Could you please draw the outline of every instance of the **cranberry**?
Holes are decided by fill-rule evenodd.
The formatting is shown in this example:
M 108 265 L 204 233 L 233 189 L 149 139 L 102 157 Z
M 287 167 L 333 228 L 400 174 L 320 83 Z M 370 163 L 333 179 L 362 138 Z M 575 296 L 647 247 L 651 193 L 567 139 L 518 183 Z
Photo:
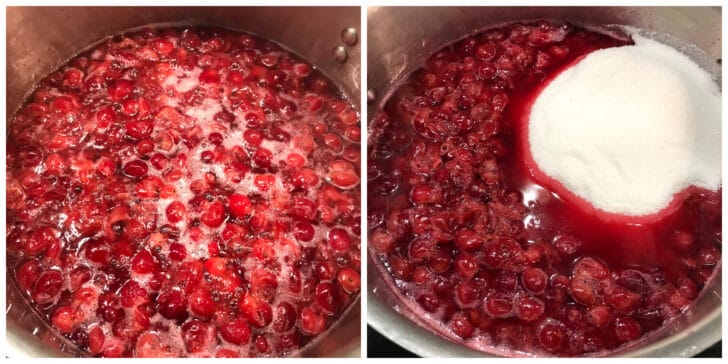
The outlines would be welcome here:
M 188 304 L 187 300 L 183 294 L 176 290 L 170 290 L 159 295 L 157 299 L 157 311 L 165 318 L 173 320 L 184 321 L 188 316 L 187 308 Z
M 524 287 L 530 291 L 537 294 L 543 292 L 546 286 L 547 280 L 548 278 L 546 274 L 542 269 L 538 268 L 529 267 L 524 270 L 521 275 L 521 280 Z
M 569 290 L 570 294 L 576 302 L 589 306 L 594 304 L 599 301 L 601 293 L 600 292 L 600 285 L 598 281 L 588 278 L 575 278 L 571 283 Z
M 36 304 L 43 305 L 50 303 L 56 300 L 62 288 L 64 281 L 61 271 L 53 269 L 54 270 L 48 270 L 41 273 L 35 282 L 32 292 L 32 299 Z
M 218 71 L 214 69 L 207 69 L 200 73 L 199 78 L 199 79 L 202 84 L 209 83 L 216 84 L 220 82 L 220 76 Z
M 477 58 L 481 60 L 486 61 L 490 60 L 494 58 L 497 52 L 496 46 L 491 43 L 487 43 L 478 47 L 475 54 Z
M 16 274 L 18 281 L 22 287 L 26 290 L 30 290 L 38 277 L 42 270 L 42 265 L 38 259 L 34 258 L 24 263 L 16 270 Z
M 306 222 L 299 222 L 294 225 L 293 230 L 294 236 L 299 240 L 306 242 L 308 242 L 312 240 L 315 234 L 315 229 L 310 223 Z
M 580 248 L 582 243 L 578 240 L 571 236 L 567 235 L 558 235 L 553 239 L 553 243 L 559 253 L 567 256 L 574 255 Z
M 505 237 L 501 237 L 494 241 L 488 243 L 485 247 L 484 254 L 484 261 L 487 266 L 492 269 L 500 268 L 506 261 L 517 254 L 520 249 L 519 245 L 515 240 Z
M 501 318 L 510 316 L 513 310 L 513 298 L 509 294 L 501 293 L 494 293 L 485 298 L 484 309 L 485 313 L 492 317 Z
M 589 257 L 585 257 L 577 261 L 572 269 L 572 275 L 577 278 L 588 278 L 598 280 L 602 280 L 607 278 L 609 274 L 608 268 L 602 263 L 596 259 Z
M 134 307 L 138 305 L 147 303 L 149 299 L 148 293 L 138 282 L 133 280 L 128 280 L 119 290 L 119 298 L 122 306 L 129 308 Z
M 315 219 L 317 212 L 317 208 L 316 204 L 312 201 L 306 198 L 298 198 L 293 200 L 293 205 L 290 210 L 290 214 L 294 217 L 298 219 L 309 221 L 313 221 Z
M 563 345 L 566 338 L 566 334 L 562 323 L 552 318 L 546 318 L 538 325 L 537 332 L 538 343 L 545 349 L 552 352 L 558 350 Z
M 206 225 L 213 228 L 220 226 L 224 220 L 226 214 L 224 205 L 218 201 L 213 201 L 207 208 L 200 216 L 200 220 Z
M 338 273 L 337 277 L 337 281 L 340 286 L 346 291 L 350 293 L 355 293 L 359 291 L 360 287 L 360 276 L 358 272 L 353 269 L 349 268 L 342 268 Z
M 167 206 L 166 211 L 167 220 L 172 223 L 176 223 L 180 221 L 184 218 L 186 209 L 183 203 L 178 201 L 174 201 Z
M 239 308 L 241 313 L 244 315 L 250 325 L 258 328 L 262 328 L 268 325 L 272 320 L 272 310 L 269 304 L 247 293 L 240 302 Z
M 334 250 L 339 251 L 348 251 L 352 243 L 352 240 L 349 234 L 345 230 L 338 228 L 336 228 L 329 231 L 328 236 L 328 240 L 329 244 Z
M 469 320 L 467 316 L 463 314 L 457 314 L 451 319 L 450 326 L 455 334 L 464 339 L 468 339 L 473 335 L 475 328 Z
M 326 323 L 326 319 L 312 307 L 308 306 L 303 308 L 300 313 L 300 329 L 306 334 L 311 335 L 315 335 L 322 332 L 324 330 Z
M 115 82 L 109 86 L 108 91 L 109 96 L 115 101 L 119 101 L 124 99 L 130 95 L 133 91 L 134 86 L 132 82 L 124 79 L 120 79 Z
M 350 162 L 342 160 L 335 160 L 329 164 L 329 177 L 332 183 L 337 186 L 343 188 L 350 188 L 359 183 L 359 177 L 356 171 Z
M 314 273 L 318 279 L 323 280 L 330 280 L 334 278 L 336 274 L 336 266 L 333 262 L 329 261 L 322 261 L 324 262 L 317 263 L 314 268 Z
M 168 55 L 173 51 L 174 47 L 174 46 L 170 41 L 163 39 L 156 39 L 151 42 L 151 47 L 157 52 L 161 55 Z
M 141 250 L 133 257 L 131 262 L 132 270 L 137 273 L 141 274 L 145 274 L 150 273 L 156 268 L 156 264 L 150 252 L 146 250 Z
M 476 262 L 474 257 L 467 253 L 459 253 L 455 258 L 455 268 L 462 278 L 467 279 L 471 278 L 477 273 L 479 269 Z
M 537 320 L 544 314 L 545 310 L 545 306 L 544 302 L 537 298 L 523 295 L 516 298 L 514 307 L 514 311 L 516 316 L 520 319 L 527 322 L 532 322 Z
M 375 230 L 372 234 L 371 243 L 376 252 L 385 253 L 389 252 L 392 248 L 394 244 L 395 240 L 394 236 L 388 232 L 384 230 Z
M 256 147 L 260 145 L 263 139 L 263 134 L 260 132 L 256 130 L 252 129 L 248 129 L 243 133 L 243 137 L 247 143 L 251 145 Z
M 251 335 L 251 329 L 243 319 L 237 318 L 233 320 L 228 322 L 227 322 L 220 326 L 220 332 L 223 339 L 233 344 L 240 345 L 247 343 L 250 339 Z
M 267 169 L 271 167 L 272 163 L 272 159 L 273 157 L 272 152 L 264 148 L 260 148 L 253 154 L 252 159 L 259 168 Z
M 287 331 L 292 328 L 295 323 L 297 317 L 295 308 L 290 303 L 286 302 L 282 302 L 276 307 L 275 314 L 275 318 L 272 324 L 273 329 L 278 332 L 283 332 Z
M 189 297 L 189 302 L 190 310 L 194 313 L 200 316 L 204 317 L 208 317 L 212 316 L 215 312 L 215 303 L 208 289 L 201 287 L 192 292 L 192 293 Z
M 609 323 L 611 314 L 610 309 L 606 306 L 596 306 L 589 309 L 587 315 L 587 320 L 590 325 L 600 328 L 604 327 Z
M 252 204 L 250 200 L 247 196 L 239 194 L 233 194 L 229 196 L 229 210 L 231 214 L 235 217 L 244 217 L 252 211 Z
M 67 334 L 71 332 L 77 323 L 79 314 L 76 311 L 76 310 L 68 306 L 60 306 L 53 314 L 51 319 L 52 325 L 62 333 Z
M 55 230 L 49 227 L 41 227 L 33 232 L 28 239 L 26 239 L 23 243 L 24 252 L 29 255 L 37 255 L 46 250 L 47 247 L 57 242 L 58 241 Z
M 326 282 L 324 282 L 317 285 L 315 292 L 315 299 L 321 309 L 327 314 L 332 315 L 337 311 L 338 305 L 336 298 L 335 288 L 333 284 Z
M 183 324 L 181 328 L 182 338 L 188 351 L 192 353 L 202 351 L 209 342 L 214 339 L 214 327 L 197 319 L 193 319 Z
M 185 246 L 181 244 L 177 243 L 172 243 L 169 247 L 169 258 L 172 260 L 176 261 L 180 261 L 184 260 L 187 254 L 187 252 Z
M 148 167 L 147 167 L 146 163 L 140 160 L 135 160 L 124 165 L 123 170 L 124 174 L 130 177 L 141 177 L 146 175 L 148 171 Z
M 611 286 L 605 292 L 605 298 L 608 304 L 617 311 L 626 312 L 630 312 L 635 309 L 640 303 L 642 297 L 640 295 L 618 286 Z
M 469 251 L 475 251 L 480 249 L 484 244 L 483 239 L 479 236 L 472 230 L 468 229 L 461 229 L 457 234 L 454 241 L 460 250 Z
M 635 320 L 631 318 L 627 317 L 619 317 L 615 320 L 614 327 L 614 331 L 617 338 L 622 342 L 626 342 L 634 340 L 641 336 L 641 327 L 639 323 Z
M 464 307 L 471 307 L 475 304 L 478 297 L 478 293 L 476 285 L 471 281 L 465 281 L 456 286 L 456 294 L 455 298 L 459 306 Z

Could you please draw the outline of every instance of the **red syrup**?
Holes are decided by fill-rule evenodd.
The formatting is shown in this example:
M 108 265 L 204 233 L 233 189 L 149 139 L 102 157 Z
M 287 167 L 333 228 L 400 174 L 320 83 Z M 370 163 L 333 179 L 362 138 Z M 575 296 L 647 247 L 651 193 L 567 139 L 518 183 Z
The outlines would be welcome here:
M 566 196 L 559 196 L 529 163 L 524 135 L 528 108 L 548 80 L 593 50 L 631 44 L 596 32 L 541 23 L 533 25 L 514 24 L 473 36 L 440 51 L 395 92 L 371 123 L 369 168 L 369 244 L 371 252 L 416 322 L 447 338 L 479 350 L 505 355 L 602 355 L 632 345 L 687 310 L 719 266 L 721 245 L 721 191 L 689 190 L 658 218 L 633 221 L 606 219 Z M 563 33 L 569 31 L 561 41 L 541 41 Z
M 360 286 L 359 114 L 317 69 L 270 41 L 219 28 L 144 29 L 107 39 L 44 78 L 9 125 L 7 168 L 7 247 L 9 273 L 49 325 L 87 355 L 109 357 L 262 357 L 295 355 L 308 343 L 322 336 L 357 299 Z

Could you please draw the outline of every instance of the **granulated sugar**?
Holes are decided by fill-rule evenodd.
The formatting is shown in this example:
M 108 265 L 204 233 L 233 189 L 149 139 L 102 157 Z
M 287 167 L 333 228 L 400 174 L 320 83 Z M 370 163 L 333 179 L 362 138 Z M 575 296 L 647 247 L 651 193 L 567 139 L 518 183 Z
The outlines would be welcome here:
M 595 51 L 559 75 L 543 90 L 532 106 L 528 130 L 531 155 L 541 171 L 599 210 L 621 215 L 640 216 L 655 214 L 669 205 L 675 194 L 690 186 L 714 190 L 721 186 L 721 98 L 719 88 L 708 73 L 679 51 L 649 39 L 634 36 L 635 45 Z

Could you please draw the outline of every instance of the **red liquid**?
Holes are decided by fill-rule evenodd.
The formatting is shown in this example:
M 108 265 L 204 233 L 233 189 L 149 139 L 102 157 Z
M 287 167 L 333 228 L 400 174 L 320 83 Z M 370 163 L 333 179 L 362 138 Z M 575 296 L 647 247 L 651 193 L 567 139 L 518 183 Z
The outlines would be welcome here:
M 148 29 L 108 40 L 76 58 L 44 79 L 10 125 L 7 164 L 8 263 L 13 276 L 34 306 L 52 326 L 89 355 L 109 357 L 242 357 L 291 355 L 328 329 L 358 296 L 360 273 L 359 114 L 314 67 L 268 41 L 222 29 L 197 28 L 193 29 Z
M 571 30 L 562 41 L 542 44 L 532 34 L 540 28 L 513 25 L 467 39 L 438 53 L 394 94 L 373 122 L 370 153 L 369 213 L 370 245 L 420 323 L 446 337 L 476 349 L 507 355 L 565 355 L 602 354 L 633 342 L 670 321 L 692 302 L 714 271 L 720 256 L 721 206 L 720 192 L 691 190 L 675 210 L 656 221 L 636 223 L 605 219 L 568 200 L 559 198 L 533 177 L 525 154 L 524 124 L 528 108 L 546 81 L 579 58 L 596 49 L 623 45 L 627 42 L 584 30 Z M 474 104 L 484 103 L 494 111 L 502 102 L 502 95 L 508 96 L 506 108 L 468 126 Z M 550 55 L 548 64 L 542 68 L 533 63 L 509 68 L 506 62 L 538 57 L 539 51 Z M 488 48 L 477 49 L 484 44 L 497 44 L 497 55 L 489 60 Z M 460 96 L 473 88 L 480 89 L 473 102 Z M 437 113 L 455 103 L 453 114 L 445 118 Z M 501 70 L 492 80 L 482 67 Z M 596 273 L 582 268 L 596 258 Z M 515 43 L 520 50 L 507 52 Z M 497 165 L 484 171 L 482 165 Z M 568 246 L 578 240 L 578 249 Z M 497 255 L 497 246 L 507 252 Z M 541 26 L 551 33 L 557 29 Z

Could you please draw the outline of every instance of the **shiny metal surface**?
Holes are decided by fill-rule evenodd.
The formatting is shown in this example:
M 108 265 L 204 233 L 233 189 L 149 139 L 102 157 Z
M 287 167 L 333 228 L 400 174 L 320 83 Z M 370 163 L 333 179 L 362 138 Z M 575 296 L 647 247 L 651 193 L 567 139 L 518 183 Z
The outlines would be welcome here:
M 436 7 L 408 8 L 369 7 L 368 12 L 368 74 L 369 118 L 383 104 L 395 85 L 419 67 L 427 57 L 442 47 L 478 31 L 511 21 L 543 19 L 561 20 L 580 25 L 608 29 L 610 25 L 624 25 L 641 29 L 643 34 L 682 50 L 709 72 L 720 78 L 720 66 L 716 61 L 721 58 L 721 8 L 675 7 L 495 7 L 440 8 Z M 425 357 L 480 357 L 489 355 L 447 340 L 425 329 L 407 318 L 413 314 L 388 287 L 389 276 L 380 271 L 380 266 L 370 263 L 376 258 L 369 255 L 368 284 L 368 323 L 388 338 L 412 352 Z M 621 356 L 654 357 L 690 357 L 721 340 L 721 269 L 688 313 L 671 325 L 650 334 L 647 340 L 613 354 Z
M 38 81 L 78 53 L 107 37 L 127 30 L 151 24 L 194 25 L 213 25 L 248 32 L 277 42 L 311 62 L 333 80 L 358 110 L 360 81 L 360 49 L 358 44 L 347 46 L 348 60 L 343 63 L 334 62 L 331 52 L 333 48 L 342 44 L 342 31 L 350 27 L 355 31 L 360 28 L 360 11 L 357 7 L 107 7 L 8 7 L 7 15 L 7 120 L 9 120 Z M 13 357 L 39 357 L 80 355 L 67 340 L 49 328 L 28 305 L 8 270 L 7 289 L 7 339 Z M 301 351 L 300 355 L 310 357 L 360 357 L 360 306 L 357 300 L 337 323 L 318 339 L 312 342 Z

